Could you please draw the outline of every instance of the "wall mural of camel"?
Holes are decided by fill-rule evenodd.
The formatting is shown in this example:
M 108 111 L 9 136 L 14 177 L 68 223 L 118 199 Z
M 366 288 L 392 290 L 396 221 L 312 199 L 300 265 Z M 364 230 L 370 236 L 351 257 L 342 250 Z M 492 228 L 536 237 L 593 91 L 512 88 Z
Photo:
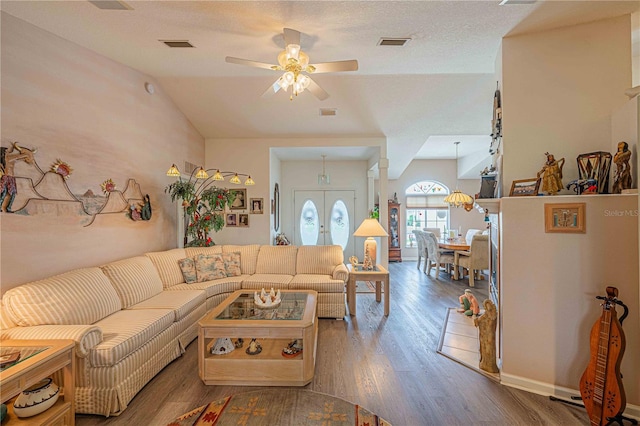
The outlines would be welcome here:
M 82 194 L 73 194 L 67 183 L 73 169 L 66 163 L 58 159 L 47 172 L 42 170 L 35 159 L 37 149 L 20 146 L 18 142 L 12 142 L 10 147 L 0 147 L 0 212 L 5 213 L 13 213 L 32 216 L 44 214 L 53 215 L 71 215 L 84 216 L 87 220 L 83 222 L 85 227 L 93 224 L 98 215 L 111 214 L 123 214 L 133 221 L 147 221 L 151 219 L 152 212 L 149 194 L 143 195 L 139 185 L 133 178 L 129 178 L 123 191 L 118 190 L 115 182 L 111 178 L 102 183 L 103 195 L 96 195 L 90 188 Z M 15 176 L 15 164 L 21 160 L 33 168 L 31 176 Z

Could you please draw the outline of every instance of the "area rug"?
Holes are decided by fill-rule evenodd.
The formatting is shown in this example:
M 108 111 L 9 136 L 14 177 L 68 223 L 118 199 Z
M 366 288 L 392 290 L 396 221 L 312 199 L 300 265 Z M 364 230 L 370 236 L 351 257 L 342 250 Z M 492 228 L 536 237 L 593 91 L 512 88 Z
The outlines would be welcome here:
M 269 389 L 236 394 L 217 400 L 183 415 L 167 426 L 175 426 L 215 425 L 222 426 L 232 425 L 245 426 L 270 426 L 277 425 L 281 426 L 296 425 L 335 426 L 391 426 L 388 422 L 367 410 L 359 406 L 339 398 L 324 394 L 306 390 L 292 389 Z
M 370 281 L 357 281 L 356 284 L 356 293 L 375 293 L 375 283 L 374 283 Z

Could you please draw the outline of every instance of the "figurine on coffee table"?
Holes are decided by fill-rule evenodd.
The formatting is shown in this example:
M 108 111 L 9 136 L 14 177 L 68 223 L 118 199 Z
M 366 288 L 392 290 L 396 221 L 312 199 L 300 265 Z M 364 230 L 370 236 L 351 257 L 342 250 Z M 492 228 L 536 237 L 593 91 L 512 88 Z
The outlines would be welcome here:
M 471 315 L 479 316 L 480 311 L 479 304 L 477 300 L 473 294 L 470 289 L 465 289 L 465 293 L 459 297 L 460 306 L 457 310 L 458 312 L 463 313 L 467 316 L 473 316 Z

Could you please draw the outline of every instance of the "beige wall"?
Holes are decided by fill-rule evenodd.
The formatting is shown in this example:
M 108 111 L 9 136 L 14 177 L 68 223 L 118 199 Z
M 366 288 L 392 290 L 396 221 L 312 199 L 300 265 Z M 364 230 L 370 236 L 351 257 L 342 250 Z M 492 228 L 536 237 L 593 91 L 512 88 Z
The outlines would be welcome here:
M 502 45 L 503 111 L 504 134 L 503 143 L 503 182 L 505 191 L 509 189 L 513 180 L 534 177 L 546 160 L 544 154 L 547 150 L 558 159 L 565 157 L 564 184 L 578 177 L 576 158 L 579 154 L 595 151 L 609 151 L 611 146 L 611 115 L 628 101 L 624 93 L 631 85 L 631 63 L 630 16 L 626 16 L 549 31 L 505 38 Z
M 151 251 L 175 247 L 175 210 L 163 188 L 172 181 L 164 175 L 173 161 L 180 166 L 184 161 L 201 162 L 204 156 L 204 140 L 156 83 L 155 94 L 151 95 L 144 90 L 145 81 L 155 83 L 153 79 L 6 14 L 1 13 L 2 57 L 2 147 L 16 140 L 28 147 L 37 146 L 36 161 L 45 172 L 58 158 L 71 165 L 73 172 L 67 182 L 72 194 L 83 194 L 88 188 L 97 194 L 101 193 L 100 184 L 110 178 L 123 190 L 129 178 L 137 179 L 143 194 L 150 194 L 153 216 L 149 222 L 133 222 L 122 213 L 100 215 L 92 225 L 85 227 L 88 218 L 72 214 L 55 213 L 32 215 L 1 213 L 1 278 L 2 292 L 16 285 L 76 268 L 95 265 Z M 15 172 L 29 172 L 21 163 Z
M 593 196 L 517 197 L 502 198 L 502 273 L 501 300 L 503 355 L 502 378 L 504 383 L 516 383 L 537 391 L 555 393 L 562 387 L 578 392 L 580 378 L 589 361 L 591 328 L 602 312 L 595 295 L 605 295 L 606 285 L 619 288 L 619 298 L 629 306 L 630 314 L 623 324 L 627 345 L 621 368 L 628 404 L 640 404 L 640 340 L 638 268 L 638 197 L 634 195 L 593 195 Z M 544 208 L 545 203 L 579 203 L 586 203 L 586 234 L 545 233 Z
M 279 183 L 280 189 L 281 231 L 291 237 L 289 224 L 285 223 L 287 212 L 292 211 L 291 187 L 297 184 L 285 175 L 286 169 L 283 162 L 271 152 L 271 148 L 286 147 L 375 147 L 380 148 L 386 144 L 385 138 L 345 138 L 337 137 L 331 138 L 243 139 L 206 139 L 206 168 L 217 168 L 251 174 L 257 185 L 247 188 L 248 198 L 265 198 L 265 205 L 270 205 L 275 183 Z M 250 228 L 225 228 L 211 237 L 217 244 L 247 244 L 251 243 L 272 244 L 275 236 L 273 229 L 273 215 L 265 213 L 264 215 L 250 215 Z M 317 171 L 322 169 L 314 167 L 309 176 L 298 180 L 310 189 L 317 187 Z M 366 169 L 363 169 L 360 178 L 366 182 Z M 356 196 L 366 199 L 366 190 Z M 362 221 L 362 217 L 357 217 L 356 222 Z M 232 187 L 229 183 L 221 186 Z M 285 179 L 289 179 L 287 184 L 283 183 Z
M 408 187 L 420 181 L 431 180 L 439 182 L 446 186 L 452 191 L 456 188 L 456 160 L 413 160 L 398 179 L 389 181 L 388 190 L 389 198 L 393 198 L 394 191 L 402 205 L 401 209 L 403 216 L 401 224 L 401 243 L 403 259 L 417 259 L 417 248 L 407 248 L 405 239 L 406 209 L 405 192 Z M 469 228 L 484 229 L 486 226 L 484 222 L 484 214 L 475 209 L 467 213 L 463 208 L 451 208 L 450 213 L 450 225 L 456 229 L 461 225 L 464 235 Z M 480 179 L 466 179 L 458 181 L 458 189 L 473 197 L 480 189 Z

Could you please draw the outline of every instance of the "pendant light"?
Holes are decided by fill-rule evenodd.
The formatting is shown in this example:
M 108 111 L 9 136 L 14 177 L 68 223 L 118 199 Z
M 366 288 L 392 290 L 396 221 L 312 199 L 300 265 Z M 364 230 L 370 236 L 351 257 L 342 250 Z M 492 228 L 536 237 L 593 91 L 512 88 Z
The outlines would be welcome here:
M 461 192 L 458 188 L 458 174 L 457 170 L 458 160 L 458 146 L 460 142 L 454 142 L 456 149 L 456 188 L 453 193 L 449 194 L 444 200 L 449 206 L 457 208 L 466 204 L 470 204 L 474 202 L 474 199 L 468 195 Z

